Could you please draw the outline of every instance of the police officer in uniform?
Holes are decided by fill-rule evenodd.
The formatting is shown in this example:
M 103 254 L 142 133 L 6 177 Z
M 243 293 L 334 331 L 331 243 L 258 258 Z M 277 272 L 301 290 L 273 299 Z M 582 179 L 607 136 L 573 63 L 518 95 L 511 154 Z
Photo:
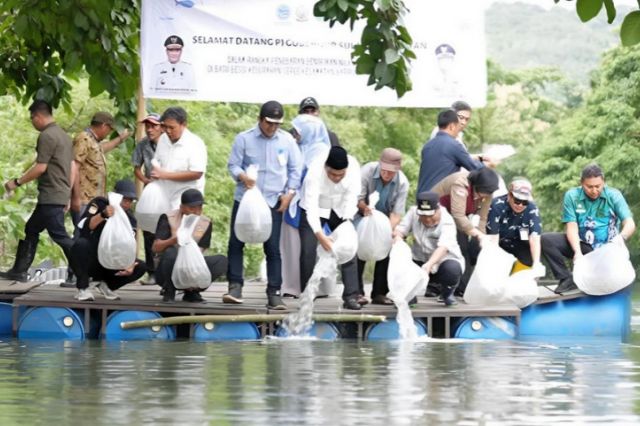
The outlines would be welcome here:
M 180 60 L 184 44 L 183 40 L 178 35 L 171 35 L 166 39 L 164 44 L 168 60 L 157 64 L 153 67 L 151 82 L 153 90 L 158 91 L 167 91 L 177 93 L 188 94 L 195 90 L 195 81 L 193 68 L 192 64 Z

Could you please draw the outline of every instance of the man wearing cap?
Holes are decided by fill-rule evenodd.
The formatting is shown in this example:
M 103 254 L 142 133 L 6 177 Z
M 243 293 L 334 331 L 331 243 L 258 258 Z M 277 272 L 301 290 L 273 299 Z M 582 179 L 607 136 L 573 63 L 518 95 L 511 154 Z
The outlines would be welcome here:
M 458 114 L 452 110 L 444 110 L 439 113 L 438 118 L 438 123 L 439 131 L 434 138 L 428 141 L 422 148 L 420 169 L 418 181 L 418 193 L 430 190 L 437 184 L 449 176 L 459 171 L 463 168 L 469 171 L 475 170 L 484 167 L 483 162 L 473 159 L 464 146 L 455 139 L 458 135 L 460 130 Z
M 71 249 L 70 263 L 77 277 L 76 285 L 78 290 L 75 298 L 81 301 L 90 301 L 96 299 L 90 287 L 90 279 L 101 282 L 94 288 L 107 299 L 112 300 L 120 299 L 114 291 L 128 283 L 138 280 L 147 271 L 144 263 L 138 259 L 127 269 L 118 271 L 105 268 L 101 265 L 98 259 L 98 246 L 105 225 L 115 212 L 107 198 L 100 196 L 90 201 L 78 224 L 80 234 L 76 241 Z M 136 221 L 130 209 L 136 198 L 135 186 L 131 180 L 119 180 L 115 186 L 115 192 L 121 194 L 123 197 L 120 205 L 126 213 L 132 228 L 131 232 L 135 233 Z
M 160 115 L 152 113 L 144 118 L 141 122 L 144 126 L 146 135 L 136 146 L 132 155 L 132 163 L 134 167 L 134 174 L 137 179 L 145 185 L 151 182 L 152 160 L 154 158 L 158 142 L 163 132 L 160 120 Z M 149 277 L 145 284 L 155 284 L 154 273 L 155 268 L 152 247 L 155 237 L 153 233 L 148 231 L 143 231 L 146 264 Z
M 358 199 L 359 216 L 370 216 L 373 209 L 380 211 L 388 217 L 393 231 L 402 218 L 405 212 L 405 206 L 409 188 L 408 180 L 401 170 L 402 162 L 402 154 L 399 150 L 390 147 L 383 150 L 379 160 L 365 164 L 361 169 L 361 189 Z M 392 305 L 393 301 L 386 296 L 388 292 L 387 274 L 389 259 L 388 255 L 385 259 L 376 262 L 374 271 L 373 286 L 371 296 L 372 304 Z M 366 262 L 358 259 L 358 273 L 360 297 L 358 302 L 365 305 L 367 301 L 364 295 L 363 274 Z M 376 192 L 379 199 L 374 206 L 370 205 L 369 197 Z
M 227 274 L 229 285 L 228 293 L 223 296 L 223 303 L 242 303 L 243 267 L 244 243 L 237 238 L 234 227 L 239 204 L 246 190 L 257 186 L 271 209 L 272 221 L 272 229 L 270 237 L 263 245 L 267 266 L 267 307 L 271 309 L 286 309 L 280 294 L 282 283 L 282 267 L 280 247 L 280 235 L 283 213 L 288 207 L 300 185 L 302 162 L 300 151 L 290 133 L 280 129 L 284 115 L 283 107 L 278 101 L 268 101 L 261 106 L 257 126 L 236 135 L 228 161 L 229 173 L 236 183 L 231 219 L 228 253 L 229 263 Z M 257 182 L 245 173 L 249 166 L 257 166 L 258 172 Z
M 449 176 L 434 186 L 433 191 L 441 196 L 440 202 L 451 214 L 458 230 L 458 243 L 466 262 L 465 266 L 464 275 L 457 289 L 458 293 L 463 293 L 477 258 L 480 248 L 480 241 L 485 235 L 488 213 L 492 198 L 492 194 L 498 187 L 498 176 L 496 172 L 489 168 L 484 167 L 473 171 L 462 170 Z M 478 215 L 478 222 L 476 226 L 469 217 L 471 215 Z
M 300 203 L 301 213 L 299 232 L 301 243 L 300 266 L 300 283 L 303 291 L 314 271 L 318 242 L 324 250 L 331 252 L 333 243 L 331 239 L 325 232 L 330 233 L 345 221 L 353 219 L 357 211 L 357 197 L 361 190 L 361 182 L 360 167 L 356 159 L 348 154 L 343 147 L 333 146 L 325 158 L 319 158 L 311 164 L 302 186 Z M 343 299 L 343 308 L 355 310 L 361 309 L 359 299 L 357 259 L 355 255 L 351 260 L 341 265 L 342 280 L 344 284 Z
M 112 150 L 126 140 L 130 134 L 128 129 L 123 130 L 114 138 L 108 141 L 102 142 L 114 129 L 114 118 L 110 113 L 101 111 L 95 113 L 91 120 L 90 126 L 77 134 L 73 141 L 74 159 L 74 166 L 77 171 L 73 186 L 71 209 L 75 225 L 86 206 L 95 197 L 106 195 L 107 164 L 106 163 L 105 154 Z
M 498 242 L 500 247 L 515 256 L 522 264 L 536 268 L 541 268 L 540 259 L 541 247 L 540 243 L 541 225 L 539 211 L 533 200 L 531 183 L 525 178 L 517 177 L 510 183 L 507 194 L 493 199 L 489 210 L 486 228 L 486 232 L 491 240 Z
M 151 178 L 160 181 L 163 188 L 169 199 L 172 211 L 179 208 L 182 194 L 186 189 L 194 188 L 204 195 L 205 185 L 205 175 L 207 163 L 207 149 L 202 139 L 190 131 L 187 127 L 187 113 L 182 107 L 170 107 L 165 110 L 160 119 L 164 132 L 159 139 L 154 158 L 158 163 L 151 171 Z
M 314 97 L 305 97 L 300 103 L 298 111 L 300 115 L 309 115 L 314 116 L 320 118 L 320 107 L 317 101 Z M 334 132 L 327 128 L 327 130 L 330 146 L 340 146 L 339 138 Z
M 171 279 L 174 265 L 178 254 L 178 242 L 177 233 L 184 215 L 198 215 L 199 219 L 192 234 L 193 238 L 203 252 L 210 247 L 212 228 L 211 219 L 202 215 L 204 200 L 202 193 L 196 189 L 191 188 L 184 191 L 181 195 L 181 203 L 179 209 L 160 216 L 155 234 L 156 238 L 153 245 L 153 251 L 161 256 L 156 273 L 157 282 L 163 287 L 163 301 L 169 303 L 174 302 L 176 289 Z M 203 256 L 210 272 L 212 281 L 224 274 L 227 267 L 227 258 L 221 254 L 212 256 Z M 182 300 L 188 302 L 205 302 L 200 293 L 204 289 L 200 288 L 185 289 Z
M 32 125 L 40 133 L 37 140 L 35 162 L 24 174 L 8 180 L 4 185 L 7 196 L 11 196 L 16 188 L 37 179 L 38 194 L 36 206 L 25 225 L 24 240 L 19 240 L 14 265 L 9 271 L 0 273 L 1 278 L 20 281 L 27 281 L 28 276 L 27 272 L 35 257 L 40 233 L 46 229 L 51 237 L 63 250 L 68 259 L 73 240 L 68 236 L 64 224 L 64 211 L 69 202 L 71 183 L 71 166 L 73 155 L 71 139 L 54 121 L 50 104 L 42 100 L 36 100 L 29 107 Z
M 541 238 L 542 244 L 542 252 L 559 284 L 555 290 L 557 294 L 577 289 L 571 274 L 564 261 L 571 259 L 575 262 L 585 254 L 597 249 L 603 245 L 617 239 L 627 240 L 634 234 L 636 226 L 630 209 L 624 197 L 619 190 L 606 185 L 603 171 L 597 164 L 591 164 L 582 169 L 581 180 L 581 186 L 568 190 L 564 196 L 562 221 L 566 224 L 565 233 L 544 233 Z
M 417 195 L 417 205 L 410 208 L 410 209 L 395 229 L 395 239 L 403 239 L 412 233 L 413 237 L 412 253 L 413 261 L 422 267 L 425 272 L 429 274 L 429 285 L 441 296 L 437 299 L 447 306 L 458 304 L 453 293 L 458 285 L 465 267 L 465 262 L 458 244 L 456 226 L 452 217 L 439 202 L 440 195 L 435 192 L 422 192 Z M 414 305 L 415 299 L 409 303 Z
M 167 61 L 162 62 L 155 65 L 152 71 L 151 78 L 152 89 L 158 92 L 169 92 L 188 95 L 196 91 L 193 67 L 190 63 L 181 61 L 181 57 L 184 45 L 182 38 L 176 35 L 171 35 L 164 42 L 167 57 Z

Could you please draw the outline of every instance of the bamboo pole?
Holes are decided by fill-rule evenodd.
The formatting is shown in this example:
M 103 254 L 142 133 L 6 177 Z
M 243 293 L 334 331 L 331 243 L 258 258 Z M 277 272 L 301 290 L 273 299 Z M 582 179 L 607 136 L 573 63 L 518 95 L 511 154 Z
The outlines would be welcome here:
M 121 329 L 130 329 L 148 327 L 187 324 L 217 323 L 240 322 L 274 322 L 283 320 L 288 314 L 257 314 L 253 315 L 200 315 L 178 316 L 147 320 L 120 322 Z M 314 321 L 321 322 L 382 322 L 386 321 L 386 316 L 380 315 L 354 314 L 314 314 L 312 317 Z

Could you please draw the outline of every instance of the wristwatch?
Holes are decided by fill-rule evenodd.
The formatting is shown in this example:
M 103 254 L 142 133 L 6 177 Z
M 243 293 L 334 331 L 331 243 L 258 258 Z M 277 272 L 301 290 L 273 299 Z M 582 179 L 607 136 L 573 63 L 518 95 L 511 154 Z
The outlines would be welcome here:
M 22 185 L 19 182 L 18 178 L 14 178 L 13 181 L 16 186 L 16 187 L 20 187 Z
M 288 189 L 287 194 L 292 195 L 296 193 L 296 190 L 294 189 Z

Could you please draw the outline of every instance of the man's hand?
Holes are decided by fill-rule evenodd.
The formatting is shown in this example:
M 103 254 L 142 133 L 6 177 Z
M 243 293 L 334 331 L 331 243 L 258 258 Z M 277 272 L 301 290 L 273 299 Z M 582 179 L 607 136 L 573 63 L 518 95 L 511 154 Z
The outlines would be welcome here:
M 119 140 L 120 138 L 119 144 L 123 142 L 129 137 L 131 133 L 129 130 L 130 129 L 125 129 L 118 133 Z
M 581 259 L 582 259 L 584 255 L 583 254 L 580 249 L 574 252 L 574 254 L 573 261 L 576 262 Z
M 290 204 L 292 199 L 293 199 L 294 195 L 293 193 L 285 193 L 287 194 L 283 194 L 279 197 L 280 203 L 280 207 L 276 211 L 281 213 L 286 211 Z
M 136 261 L 135 263 L 128 268 L 117 272 L 117 273 L 114 274 L 117 276 L 130 276 L 133 272 L 135 268 L 138 264 L 139 262 Z
M 238 176 L 238 180 L 243 183 L 246 189 L 250 189 L 254 187 L 256 183 L 256 181 L 248 176 L 247 174 L 243 173 L 242 173 Z
M 17 187 L 16 183 L 15 183 L 14 179 L 9 179 L 4 185 L 5 190 L 8 192 L 10 192 L 16 189 Z
M 427 274 L 431 274 L 431 270 L 432 270 L 434 265 L 432 263 L 428 262 L 425 262 L 421 267 Z
M 333 241 L 327 236 L 322 233 L 320 233 L 316 235 L 319 243 L 323 248 L 325 250 L 328 252 L 332 252 L 332 247 Z
M 154 165 L 150 175 L 152 179 L 165 179 L 166 177 L 166 170 L 159 166 L 155 165 Z
M 103 212 L 104 212 L 104 216 L 108 217 L 112 217 L 114 213 L 114 209 L 113 206 L 109 205 L 107 206 L 106 206 Z

